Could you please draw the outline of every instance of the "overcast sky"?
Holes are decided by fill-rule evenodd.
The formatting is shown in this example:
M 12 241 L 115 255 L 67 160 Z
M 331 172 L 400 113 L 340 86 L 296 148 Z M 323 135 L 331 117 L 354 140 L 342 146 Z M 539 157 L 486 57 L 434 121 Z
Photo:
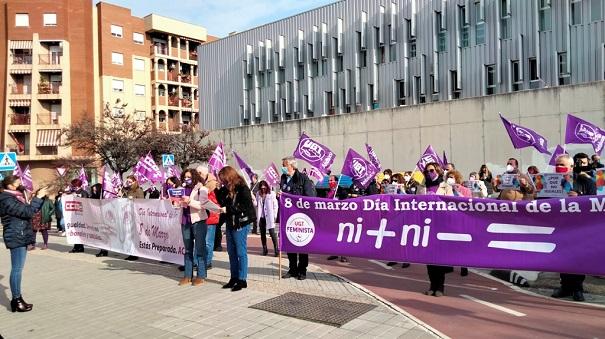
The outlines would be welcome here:
M 111 0 L 107 2 L 130 8 L 134 16 L 142 17 L 152 13 L 161 15 L 206 27 L 210 35 L 222 37 L 233 31 L 243 31 L 267 23 L 334 2 L 336 0 Z M 100 1 L 93 0 L 94 5 Z

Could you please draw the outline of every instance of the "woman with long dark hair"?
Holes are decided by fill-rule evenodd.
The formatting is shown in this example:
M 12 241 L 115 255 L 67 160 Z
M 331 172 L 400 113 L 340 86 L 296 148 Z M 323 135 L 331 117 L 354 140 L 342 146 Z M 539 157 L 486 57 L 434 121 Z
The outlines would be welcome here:
M 33 305 L 25 302 L 21 293 L 21 287 L 22 273 L 25 263 L 27 250 L 27 246 L 35 243 L 35 238 L 31 223 L 31 220 L 34 215 L 41 207 L 43 202 L 40 198 L 48 194 L 45 188 L 38 190 L 30 203 L 28 203 L 24 194 L 25 190 L 21 183 L 21 179 L 17 176 L 9 175 L 2 180 L 2 188 L 0 194 L 0 215 L 3 227 L 3 237 L 6 247 L 10 250 L 11 260 L 10 287 L 12 295 L 11 306 L 11 312 L 27 312 L 32 310 Z
M 230 281 L 222 287 L 225 288 L 230 288 L 235 292 L 247 287 L 248 258 L 247 253 L 247 236 L 253 222 L 256 218 L 256 213 L 252 194 L 250 189 L 244 180 L 232 166 L 225 166 L 218 174 L 219 181 L 223 186 L 220 190 L 217 196 L 221 205 L 226 207 L 226 232 L 227 248 L 230 265 Z
M 257 224 L 259 225 L 261 238 L 261 242 L 263 249 L 262 255 L 265 256 L 268 254 L 266 234 L 268 232 L 272 240 L 274 251 L 274 255 L 277 257 L 279 253 L 277 236 L 275 232 L 275 224 L 279 205 L 275 193 L 271 191 L 270 187 L 266 181 L 263 180 L 258 183 L 259 190 L 256 194 L 257 216 Z

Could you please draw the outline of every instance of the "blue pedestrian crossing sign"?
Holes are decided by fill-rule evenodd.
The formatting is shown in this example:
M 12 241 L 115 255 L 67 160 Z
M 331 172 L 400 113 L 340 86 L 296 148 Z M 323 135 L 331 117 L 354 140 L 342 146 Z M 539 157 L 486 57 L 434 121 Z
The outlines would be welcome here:
M 174 155 L 172 154 L 162 154 L 162 161 L 163 167 L 167 167 L 174 166 L 175 164 Z
M 16 167 L 17 161 L 17 157 L 15 152 L 0 152 L 0 171 L 13 171 Z

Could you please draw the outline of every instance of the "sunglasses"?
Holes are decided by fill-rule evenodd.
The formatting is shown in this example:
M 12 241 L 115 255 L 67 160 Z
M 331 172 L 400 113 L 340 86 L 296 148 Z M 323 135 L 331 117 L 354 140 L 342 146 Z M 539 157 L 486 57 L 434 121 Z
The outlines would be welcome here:
M 429 173 L 434 173 L 435 171 L 435 169 L 430 169 L 426 171 Z

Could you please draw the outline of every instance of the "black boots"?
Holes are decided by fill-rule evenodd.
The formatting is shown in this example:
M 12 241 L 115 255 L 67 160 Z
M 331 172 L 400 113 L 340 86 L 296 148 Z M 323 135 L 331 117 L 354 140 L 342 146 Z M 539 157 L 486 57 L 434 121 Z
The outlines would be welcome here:
M 233 288 L 234 287 L 238 280 L 236 279 L 230 279 L 228 283 L 222 286 L 223 289 Z
M 270 236 L 273 244 L 275 256 L 276 258 L 279 254 L 279 252 L 278 241 L 277 236 L 274 229 L 273 228 L 268 230 Z
M 266 246 L 263 246 L 263 248 L 262 255 L 265 256 L 268 254 L 268 250 Z
M 22 297 L 20 297 L 15 299 L 11 300 L 11 310 L 13 313 L 16 312 L 28 312 L 32 310 L 33 309 L 33 305 L 25 302 Z
M 108 256 L 108 251 L 106 250 L 101 250 L 94 256 L 99 257 L 104 257 Z
M 247 284 L 246 280 L 236 280 L 236 282 L 234 286 L 233 286 L 231 290 L 234 291 L 239 291 L 243 289 L 243 288 L 247 288 Z

